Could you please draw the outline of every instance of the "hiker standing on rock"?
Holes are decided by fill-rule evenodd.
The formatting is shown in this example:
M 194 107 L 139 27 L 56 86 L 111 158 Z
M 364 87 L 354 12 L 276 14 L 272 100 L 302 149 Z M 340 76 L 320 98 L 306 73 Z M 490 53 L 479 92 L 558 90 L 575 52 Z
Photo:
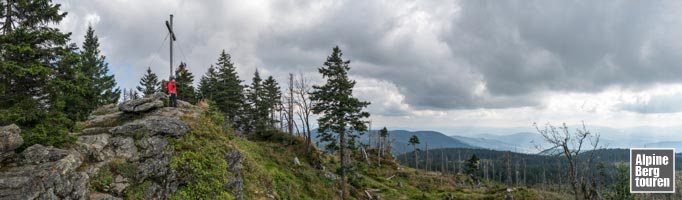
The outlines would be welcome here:
M 167 90 L 170 96 L 170 106 L 173 107 L 177 107 L 177 94 L 174 77 L 170 77 L 170 80 L 167 85 Z

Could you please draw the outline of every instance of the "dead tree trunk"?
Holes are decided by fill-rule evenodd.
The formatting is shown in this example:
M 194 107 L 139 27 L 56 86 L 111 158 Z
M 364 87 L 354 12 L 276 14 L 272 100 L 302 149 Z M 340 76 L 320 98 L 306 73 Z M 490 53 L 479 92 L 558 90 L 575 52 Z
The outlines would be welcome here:
M 506 158 L 507 170 L 507 180 L 506 180 L 508 187 L 511 187 L 513 183 L 512 180 L 511 159 L 511 152 L 508 151 L 507 154 Z

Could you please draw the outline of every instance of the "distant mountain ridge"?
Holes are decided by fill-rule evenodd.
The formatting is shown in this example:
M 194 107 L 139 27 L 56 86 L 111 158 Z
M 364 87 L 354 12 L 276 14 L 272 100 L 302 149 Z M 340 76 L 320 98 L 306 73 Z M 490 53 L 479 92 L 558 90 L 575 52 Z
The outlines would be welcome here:
M 456 138 L 450 137 L 442 133 L 434 131 L 415 131 L 397 130 L 389 131 L 390 137 L 393 142 L 393 154 L 401 154 L 413 150 L 413 147 L 409 143 L 409 138 L 414 135 L 419 138 L 420 144 L 416 147 L 423 150 L 428 143 L 429 149 L 446 148 L 471 148 L 473 149 L 482 148 L 477 146 L 464 142 Z
M 413 150 L 413 146 L 409 144 L 409 138 L 415 135 L 419 138 L 420 144 L 416 145 L 418 149 L 425 149 L 428 142 L 428 149 L 445 148 L 482 148 L 477 146 L 466 143 L 456 138 L 453 138 L 442 133 L 434 131 L 418 131 L 396 130 L 389 130 L 389 138 L 392 143 L 392 154 L 398 155 Z M 359 138 L 359 142 L 367 144 L 369 140 L 368 134 L 364 134 Z M 314 141 L 320 143 L 319 138 L 317 138 L 317 129 L 312 131 L 311 135 Z M 372 130 L 372 146 L 376 141 L 377 130 Z M 318 147 L 323 147 L 323 144 L 318 144 Z
M 460 148 L 483 149 L 502 151 L 510 151 L 520 153 L 538 153 L 546 148 L 550 146 L 539 133 L 530 131 L 512 132 L 522 130 L 522 128 L 512 128 L 508 129 L 510 134 L 503 134 L 505 129 L 501 128 L 496 128 L 480 129 L 470 128 L 461 133 L 447 134 L 437 131 L 414 131 L 398 129 L 399 130 L 389 130 L 390 139 L 393 141 L 393 154 L 398 155 L 413 150 L 413 148 L 409 143 L 409 139 L 412 135 L 416 135 L 420 140 L 420 144 L 416 147 L 420 149 L 425 149 L 425 144 L 429 143 L 429 149 L 446 148 Z M 638 147 L 675 148 L 677 152 L 682 152 L 682 140 L 674 140 L 674 138 L 662 137 L 640 137 L 640 135 L 647 135 L 644 128 L 623 129 L 623 130 L 597 126 L 591 127 L 587 126 L 588 131 L 600 134 L 600 146 L 604 148 L 631 148 Z M 367 144 L 369 140 L 368 134 L 363 134 L 358 141 Z M 374 146 L 376 138 L 377 130 L 372 130 L 372 142 Z M 318 142 L 317 134 L 317 130 L 313 130 L 313 139 Z M 653 128 L 652 131 L 664 130 L 661 128 Z M 484 131 L 488 130 L 493 132 L 482 132 L 476 133 L 477 130 Z M 573 132 L 575 127 L 568 126 Z M 669 130 L 661 133 L 669 133 Z M 324 145 L 318 144 L 321 148 Z

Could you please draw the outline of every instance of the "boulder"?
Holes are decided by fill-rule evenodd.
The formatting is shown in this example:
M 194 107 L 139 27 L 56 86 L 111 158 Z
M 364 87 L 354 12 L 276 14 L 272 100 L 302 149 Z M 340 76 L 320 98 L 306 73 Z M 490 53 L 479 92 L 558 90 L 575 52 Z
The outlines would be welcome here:
M 200 115 L 202 111 L 200 107 L 194 106 L 190 106 L 186 107 L 176 107 L 178 108 L 168 107 L 160 108 L 149 112 L 149 115 L 154 116 L 176 117 L 181 116 L 196 118 L 198 118 Z
M 246 197 L 244 197 L 243 188 L 244 188 L 243 179 L 241 172 L 243 168 L 242 160 L 243 156 L 241 152 L 236 150 L 231 150 L 233 151 L 228 151 L 224 157 L 228 165 L 228 169 L 233 172 L 233 176 L 228 180 L 230 180 L 227 185 L 229 189 L 233 191 L 235 195 L 235 199 L 242 200 Z
M 161 156 L 157 158 L 149 158 L 141 161 L 138 165 L 138 173 L 136 177 L 140 179 L 147 179 L 149 178 L 161 180 L 169 179 L 175 177 L 171 173 L 169 166 L 171 158 L 170 154 L 165 156 Z
M 336 174 L 328 171 L 324 171 L 323 174 L 323 176 L 327 178 L 328 179 L 332 180 L 336 180 L 340 179 L 339 175 Z
M 130 185 L 129 181 L 128 179 L 121 176 L 122 175 L 117 175 L 114 179 L 114 183 L 111 184 L 111 191 L 115 194 L 119 196 L 123 196 L 125 195 L 125 191 Z
M 143 118 L 143 119 L 133 121 L 120 126 L 114 127 L 108 131 L 113 135 L 117 135 L 134 136 L 140 134 L 148 134 L 152 136 L 157 135 L 161 135 L 170 136 L 178 138 L 189 132 L 189 128 L 185 122 L 177 118 L 172 117 L 154 116 Z
M 49 162 L 53 162 L 59 160 L 72 153 L 67 150 L 60 149 L 52 147 L 46 147 L 39 144 L 36 144 L 23 151 L 21 156 L 23 157 L 22 163 L 25 165 L 35 164 L 39 164 Z
M 299 157 L 294 157 L 294 163 L 296 166 L 300 166 L 301 164 L 298 158 Z
M 6 168 L 0 171 L 0 199 L 84 199 L 88 197 L 88 183 L 89 177 L 86 173 L 77 171 L 77 168 L 81 165 L 82 161 L 78 152 L 58 149 L 51 147 L 46 147 L 39 145 L 35 145 L 28 148 L 22 153 L 24 165 Z
M 139 113 L 163 107 L 165 99 L 168 97 L 166 94 L 160 93 L 156 93 L 147 97 L 139 99 L 132 100 L 124 102 L 119 105 L 119 110 L 125 112 Z
M 110 127 L 93 127 L 84 129 L 80 132 L 76 133 L 76 135 L 94 135 L 106 133 L 108 134 L 109 132 Z
M 80 148 L 78 148 L 80 151 L 82 153 L 90 159 L 90 160 L 98 162 L 103 161 L 108 157 L 103 154 L 102 150 L 109 144 L 110 134 L 99 134 L 97 135 L 89 135 L 79 136 L 77 142 Z
M 23 140 L 20 134 L 21 133 L 21 129 L 16 125 L 15 124 L 11 124 L 11 125 L 0 127 L 0 153 L 2 153 L 15 150 L 23 144 Z
M 123 112 L 122 112 L 116 111 L 118 112 L 114 112 L 101 115 L 93 115 L 89 117 L 88 118 L 83 124 L 84 127 L 110 127 L 115 125 L 119 123 L 123 117 Z
M 91 114 L 92 115 L 100 115 L 107 114 L 115 112 L 119 111 L 118 110 L 117 104 L 114 103 L 110 104 L 104 105 L 100 107 L 95 109 Z
M 138 143 L 138 147 L 140 148 L 139 153 L 140 158 L 143 159 L 151 158 L 164 156 L 169 146 L 168 144 L 168 140 L 164 138 L 161 136 L 155 136 L 151 137 L 147 137 L 139 140 Z
M 108 159 L 115 158 L 124 159 L 130 161 L 136 161 L 138 158 L 138 151 L 134 141 L 131 137 L 120 136 L 116 136 L 109 139 L 109 143 L 104 149 L 101 154 Z

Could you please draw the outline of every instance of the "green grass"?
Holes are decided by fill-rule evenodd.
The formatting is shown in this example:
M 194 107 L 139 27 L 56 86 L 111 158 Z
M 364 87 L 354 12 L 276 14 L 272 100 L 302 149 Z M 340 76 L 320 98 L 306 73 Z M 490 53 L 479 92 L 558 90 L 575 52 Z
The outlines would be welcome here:
M 192 131 L 179 139 L 170 139 L 171 148 L 180 153 L 171 159 L 170 167 L 177 171 L 178 180 L 187 180 L 187 184 L 181 186 L 171 199 L 234 199 L 232 192 L 227 189 L 226 186 L 232 173 L 228 170 L 228 165 L 224 157 L 227 152 L 231 150 L 227 135 L 232 133 L 224 133 L 214 118 L 207 114 L 203 114 L 199 119 L 186 119 Z
M 223 124 L 220 115 L 206 113 L 197 119 L 184 119 L 191 126 L 191 132 L 179 139 L 171 139 L 171 147 L 179 153 L 171 159 L 171 167 L 178 172 L 178 179 L 187 180 L 170 199 L 234 199 L 234 192 L 225 186 L 236 174 L 229 170 L 224 157 L 226 153 L 237 150 L 242 153 L 243 170 L 241 171 L 244 185 L 243 192 L 245 199 L 321 199 L 337 199 L 337 192 L 341 181 L 325 178 L 325 171 L 315 168 L 315 163 L 320 163 L 329 172 L 336 172 L 339 167 L 338 156 L 321 153 L 319 150 L 313 148 L 311 152 L 306 152 L 304 139 L 276 131 L 266 139 L 250 139 L 235 137 L 230 129 L 217 125 Z M 481 187 L 472 187 L 469 183 L 469 178 L 462 175 L 451 175 L 443 176 L 434 172 L 424 172 L 398 165 L 390 155 L 384 156 L 382 167 L 376 166 L 376 151 L 368 150 L 373 165 L 368 165 L 359 154 L 354 154 L 348 166 L 354 166 L 348 170 L 348 195 L 352 199 L 366 199 L 365 190 L 382 197 L 380 199 L 442 199 L 451 194 L 457 199 L 504 199 L 507 187 L 499 183 L 484 181 Z M 518 187 L 512 193 L 515 199 L 561 199 L 561 195 L 555 193 L 522 187 Z M 302 166 L 295 165 L 293 161 L 297 156 Z

